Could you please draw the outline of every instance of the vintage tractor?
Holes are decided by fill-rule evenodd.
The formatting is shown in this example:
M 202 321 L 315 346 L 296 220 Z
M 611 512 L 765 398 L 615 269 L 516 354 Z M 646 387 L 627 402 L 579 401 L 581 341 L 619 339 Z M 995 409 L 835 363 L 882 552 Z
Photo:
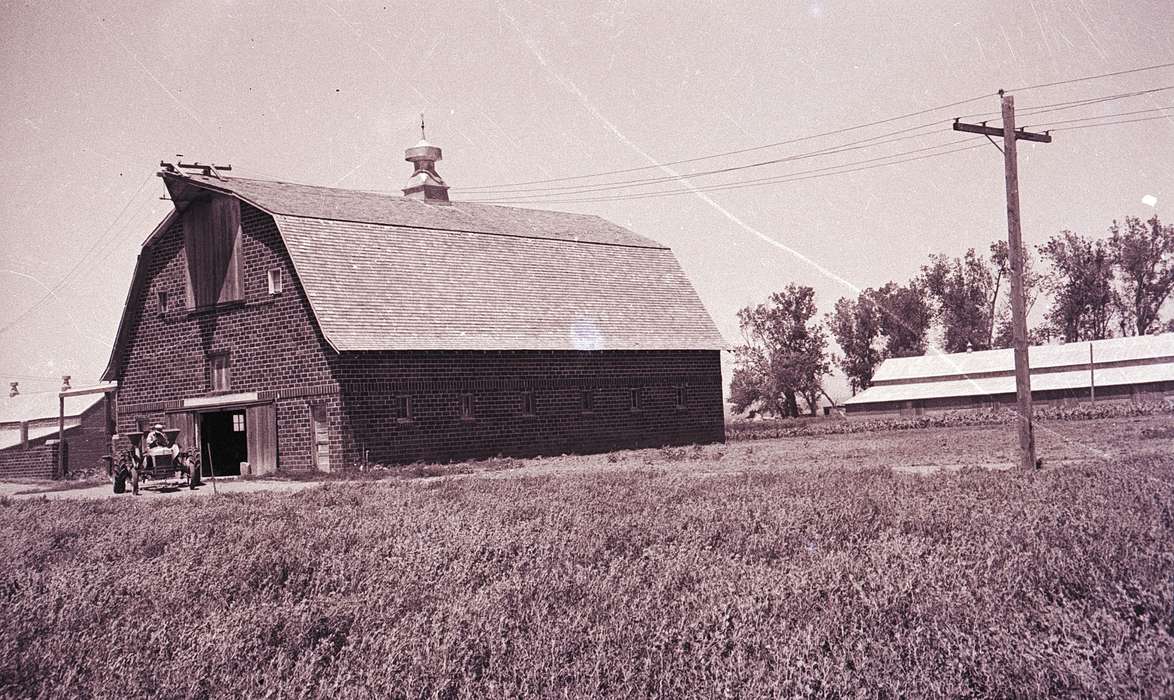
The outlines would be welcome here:
M 133 493 L 137 495 L 141 481 L 150 480 L 165 481 L 176 480 L 173 485 L 186 485 L 193 490 L 201 483 L 199 455 L 179 448 L 178 437 L 180 430 L 164 430 L 171 447 L 156 446 L 144 448 L 143 433 L 127 433 L 132 446 L 109 461 L 108 471 L 115 494 L 125 493 L 127 482 L 131 483 Z

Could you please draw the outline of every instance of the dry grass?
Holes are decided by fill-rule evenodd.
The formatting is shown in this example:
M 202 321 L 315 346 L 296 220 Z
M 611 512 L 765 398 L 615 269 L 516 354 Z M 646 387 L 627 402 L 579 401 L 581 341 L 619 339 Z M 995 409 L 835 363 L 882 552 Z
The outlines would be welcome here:
M 584 475 L 518 477 L 531 469 L 554 470 L 560 457 L 485 477 L 333 484 L 290 496 L 260 494 L 167 502 L 0 502 L 0 553 L 7 565 L 0 581 L 0 691 L 16 696 L 237 697 L 776 696 L 780 695 L 1169 696 L 1174 692 L 1174 461 L 1167 439 L 1137 440 L 1140 432 L 1169 426 L 1152 422 L 1084 424 L 1082 449 L 1118 455 L 1025 474 L 968 468 L 919 478 L 898 475 L 882 463 L 985 449 L 1011 439 L 1007 431 L 988 428 L 904 433 L 888 459 L 873 435 L 622 453 L 575 461 L 599 467 Z

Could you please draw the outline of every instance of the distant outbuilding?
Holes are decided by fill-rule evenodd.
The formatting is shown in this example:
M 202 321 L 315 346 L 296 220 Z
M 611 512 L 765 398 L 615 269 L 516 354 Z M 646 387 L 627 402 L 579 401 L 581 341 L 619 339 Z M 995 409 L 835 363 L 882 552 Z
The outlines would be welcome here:
M 1046 404 L 1070 404 L 1089 401 L 1158 400 L 1174 396 L 1174 332 L 1158 335 L 1128 337 L 1064 344 L 1032 346 L 1029 351 L 1033 402 Z M 919 415 L 927 412 L 1012 406 L 1016 401 L 1013 352 L 1010 348 L 966 353 L 944 354 L 888 359 L 877 369 L 872 386 L 843 403 L 848 415 L 869 414 Z
M 23 478 L 55 478 L 74 471 L 104 467 L 103 456 L 110 453 L 110 437 L 114 429 L 115 410 L 102 393 L 67 397 L 64 401 L 64 416 L 60 415 L 59 395 L 57 391 L 22 393 L 14 387 L 8 396 L 0 400 L 0 479 Z M 64 442 L 60 440 L 59 430 L 64 426 Z M 65 452 L 63 460 L 58 461 L 61 449 Z

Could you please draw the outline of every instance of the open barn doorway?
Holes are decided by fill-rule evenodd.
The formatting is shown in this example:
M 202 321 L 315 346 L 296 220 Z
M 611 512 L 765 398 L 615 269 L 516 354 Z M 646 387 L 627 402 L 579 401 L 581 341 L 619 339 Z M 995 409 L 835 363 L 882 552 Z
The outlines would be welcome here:
M 241 475 L 241 462 L 248 462 L 248 447 L 246 411 L 242 409 L 202 413 L 200 425 L 202 477 Z

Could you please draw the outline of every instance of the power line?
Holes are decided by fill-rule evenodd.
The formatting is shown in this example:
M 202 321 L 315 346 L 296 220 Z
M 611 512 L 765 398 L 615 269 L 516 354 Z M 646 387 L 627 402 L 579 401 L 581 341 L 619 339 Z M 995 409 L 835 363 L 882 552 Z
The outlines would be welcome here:
M 1157 112 L 1161 112 L 1169 110 L 1174 110 L 1174 105 L 1133 111 L 1114 114 L 1093 116 L 1073 119 L 1049 122 L 1033 125 L 1035 128 L 1048 127 L 1053 125 L 1074 123 L 1104 119 L 1115 119 L 1120 117 Z
M 139 185 L 103 232 L 95 239 L 70 270 L 55 284 L 48 291 L 22 312 L 12 321 L 0 328 L 0 335 L 15 326 L 49 299 L 55 296 L 56 292 L 60 291 L 77 272 L 82 269 L 86 262 L 88 257 L 108 235 L 142 190 L 155 174 L 152 173 Z
M 580 194 L 656 184 L 677 180 L 681 177 L 700 177 L 737 171 L 874 147 L 886 143 L 920 137 L 927 134 L 912 134 L 898 138 L 887 137 L 922 130 L 949 122 L 948 120 L 938 120 L 900 129 L 839 145 L 779 158 L 722 168 L 684 173 L 678 176 L 665 176 L 614 181 L 593 184 L 559 185 L 544 187 L 488 190 L 474 193 L 493 195 L 524 195 L 548 192 L 558 192 L 562 194 Z M 1033 108 L 1028 113 L 1035 115 L 1053 112 L 1171 89 L 1174 85 L 1150 90 L 1130 92 L 1066 102 L 1047 104 Z M 998 112 L 988 112 L 972 116 L 982 116 Z M 511 199 L 532 199 L 537 197 L 519 197 Z M 472 199 L 467 201 L 489 201 Z M 493 201 L 501 199 L 495 196 Z
M 1144 122 L 1160 120 L 1165 120 L 1174 121 L 1171 115 L 1160 115 L 1151 117 L 1090 124 L 1062 127 L 1058 129 L 1053 129 L 1053 131 L 1065 131 L 1106 126 Z
M 673 176 L 634 179 L 591 184 L 561 185 L 546 187 L 521 187 L 532 184 L 547 184 L 622 174 L 734 155 L 786 145 L 819 137 L 851 131 L 973 101 L 972 99 L 945 106 L 857 126 L 847 127 L 819 134 L 733 151 L 667 162 L 658 164 L 590 174 L 516 183 L 452 189 L 468 194 L 484 194 L 489 195 L 552 192 L 562 190 L 587 192 L 614 188 L 611 186 L 652 184 L 678 179 Z M 939 120 L 880 134 L 875 136 L 796 155 L 741 165 L 683 174 L 689 178 L 787 162 L 860 149 L 847 147 L 882 140 L 889 136 L 911 132 L 948 122 Z M 1032 116 L 1135 97 L 1174 89 L 1174 85 L 1046 104 L 1020 110 L 1024 116 Z M 963 119 L 999 114 L 996 110 L 957 117 Z M 504 189 L 516 185 L 518 189 Z
M 522 203 L 574 203 L 623 200 L 643 198 L 638 195 L 662 196 L 666 193 L 655 192 L 585 199 L 547 199 L 553 195 L 578 195 L 648 186 L 685 179 L 734 172 L 753 168 L 874 147 L 888 143 L 927 135 L 917 133 L 909 134 L 944 122 L 938 121 L 909 127 L 845 144 L 796 155 L 741 165 L 669 176 L 602 183 L 598 185 L 577 185 L 507 190 L 487 194 L 510 194 L 514 196 L 466 200 L 471 202 Z M 696 188 L 701 191 L 714 191 L 723 189 L 790 181 L 793 176 L 835 170 L 854 165 L 884 160 L 944 146 L 948 144 L 933 146 L 834 166 L 739 182 L 732 185 Z M 1031 109 L 1030 114 L 1036 115 L 1172 89 L 1174 85 L 1152 89 L 1042 105 Z M 1151 112 L 1160 110 L 1140 110 L 1118 115 L 1104 115 L 1052 123 L 1065 123 Z M 681 194 L 695 189 L 670 191 Z M 908 134 L 895 138 L 885 138 L 896 134 Z M 1129 123 L 1136 120 L 1115 123 Z
M 743 186 L 753 184 L 767 184 L 800 175 L 823 172 L 851 166 L 870 163 L 931 150 L 963 142 L 969 139 L 960 139 L 948 142 L 870 158 L 846 163 L 758 178 L 743 180 L 733 183 L 718 183 L 694 188 L 701 191 L 709 191 L 734 185 Z M 509 201 L 519 201 L 539 199 L 548 195 L 530 195 L 508 198 Z M 665 179 L 677 182 L 689 179 L 689 175 L 683 174 L 678 177 L 670 177 Z M 561 195 L 571 195 L 588 194 L 596 190 L 587 190 L 579 192 L 557 193 Z M 633 196 L 641 194 L 656 194 L 654 193 L 628 193 Z M 498 201 L 496 200 L 476 200 L 480 201 Z M 627 195 L 615 195 L 621 197 Z
M 1174 67 L 1174 62 L 1159 64 L 1119 71 L 1075 78 L 1014 88 L 1005 92 L 1023 92 L 1031 90 L 1099 79 L 1104 78 L 1155 70 L 1163 68 Z
M 948 123 L 944 120 L 907 128 L 844 144 L 799 154 L 763 161 L 702 171 L 696 171 L 652 178 L 642 178 L 593 184 L 556 186 L 543 188 L 529 188 L 488 192 L 484 194 L 521 194 L 545 192 L 559 192 L 563 194 L 576 194 L 656 184 L 687 178 L 701 177 L 732 172 L 807 159 L 827 155 L 831 155 L 863 149 L 871 148 L 888 143 L 931 135 L 927 133 L 907 134 L 911 131 L 918 131 Z M 896 138 L 885 138 L 896 134 L 906 134 Z
M 844 164 L 794 173 L 782 176 L 718 185 L 624 195 L 563 199 L 519 201 L 515 199 L 489 200 L 478 200 L 483 202 L 543 204 L 556 203 L 586 203 L 636 200 L 705 192 L 724 191 L 776 184 L 796 182 L 862 171 L 941 156 L 982 147 L 985 144 L 973 144 L 936 153 L 927 154 L 859 167 L 849 168 L 853 163 Z M 963 139 L 946 143 L 906 152 L 911 153 L 933 149 L 973 140 Z M 859 163 L 894 158 L 904 154 L 898 153 L 858 162 Z M 820 173 L 801 176 L 806 173 Z
M 1033 116 L 1040 114 L 1061 111 L 1108 102 L 1156 93 L 1174 89 L 1174 85 L 1157 88 L 1119 93 L 1096 97 L 1048 104 L 1016 110 L 1022 115 Z M 972 119 L 999 113 L 997 112 L 984 112 L 957 117 L 960 119 Z
M 622 174 L 670 166 L 735 155 L 807 141 L 889 123 L 955 107 L 991 97 L 988 93 L 967 99 L 871 122 L 752 147 L 650 165 L 571 176 L 461 188 L 451 188 L 455 191 L 470 192 L 520 186 L 542 184 Z

